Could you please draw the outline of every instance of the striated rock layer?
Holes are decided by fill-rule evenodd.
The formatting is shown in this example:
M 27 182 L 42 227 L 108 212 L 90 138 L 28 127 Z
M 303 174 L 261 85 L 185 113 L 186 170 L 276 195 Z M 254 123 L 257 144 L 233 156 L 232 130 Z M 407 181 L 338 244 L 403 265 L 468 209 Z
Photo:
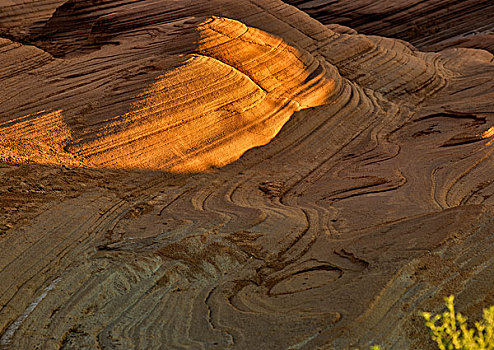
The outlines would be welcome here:
M 214 18 L 195 26 L 199 39 L 194 54 L 163 74 L 153 76 L 130 87 L 123 87 L 110 78 L 120 78 L 122 86 L 129 83 L 125 76 L 132 69 L 138 77 L 150 70 L 160 71 L 160 67 L 136 65 L 136 61 L 120 48 L 104 48 L 94 53 L 69 59 L 48 58 L 37 66 L 31 62 L 39 62 L 38 56 L 47 55 L 36 48 L 26 51 L 24 46 L 4 39 L 4 53 L 7 63 L 5 70 L 23 70 L 3 80 L 2 87 L 17 94 L 15 100 L 8 96 L 0 102 L 7 120 L 0 127 L 0 136 L 8 143 L 3 152 L 3 159 L 24 159 L 35 162 L 64 163 L 65 159 L 96 167 L 142 168 L 178 171 L 201 171 L 213 166 L 223 166 L 236 159 L 248 149 L 269 142 L 295 111 L 323 104 L 334 94 L 335 79 L 340 79 L 336 69 L 317 59 L 306 51 L 290 45 L 280 38 L 233 20 Z M 95 88 L 77 88 L 91 100 L 81 99 L 81 94 L 66 86 L 68 69 L 76 71 L 68 77 L 83 77 L 85 85 L 88 79 Z M 105 65 L 113 65 L 111 69 L 95 68 L 104 58 L 116 51 L 121 54 Z M 46 108 L 56 109 L 53 113 L 39 112 L 14 119 L 19 112 L 24 113 L 40 107 L 40 103 Z M 49 142 L 54 143 L 53 148 L 61 150 L 48 159 L 42 155 Z M 50 135 L 54 133 L 60 134 L 59 139 L 48 138 L 41 148 L 29 145 L 35 139 L 38 146 L 43 140 L 42 134 Z M 128 50 L 139 50 L 141 59 L 148 61 L 157 60 L 141 48 L 132 47 Z M 33 81 L 42 86 L 36 95 L 31 90 Z M 120 95 L 133 93 L 134 103 L 130 103 Z M 57 132 L 60 127 L 66 129 L 64 133 Z M 127 112 L 114 115 L 119 109 Z M 60 99 L 63 90 L 68 95 Z M 35 68 L 35 78 L 30 77 Z M 23 74 L 27 79 L 18 79 Z
M 487 0 L 429 0 L 425 1 L 413 0 L 388 1 L 384 0 L 333 1 L 327 0 L 286 0 L 285 2 L 298 7 L 323 23 L 330 25 L 339 24 L 353 28 L 362 33 L 394 37 L 410 42 L 419 48 L 429 51 L 443 49 L 447 47 L 465 47 L 486 49 L 494 53 L 494 23 L 491 19 L 494 15 L 494 2 Z
M 0 348 L 12 349 L 348 349 L 380 344 L 386 349 L 433 349 L 418 312 L 441 310 L 444 295 L 455 294 L 460 312 L 477 319 L 483 306 L 494 303 L 494 72 L 493 55 L 484 50 L 454 49 L 425 54 L 404 41 L 360 34 L 339 25 L 326 26 L 279 0 L 11 1 L 0 4 L 0 201 L 4 210 L 0 214 Z

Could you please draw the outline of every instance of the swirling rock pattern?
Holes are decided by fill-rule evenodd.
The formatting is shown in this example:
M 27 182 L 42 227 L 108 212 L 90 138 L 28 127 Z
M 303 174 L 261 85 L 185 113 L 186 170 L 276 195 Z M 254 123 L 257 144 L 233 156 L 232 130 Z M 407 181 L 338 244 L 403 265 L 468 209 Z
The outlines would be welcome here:
M 361 35 L 348 27 L 323 25 L 297 9 L 276 0 L 132 1 L 11 1 L 0 8 L 0 72 L 0 157 L 0 201 L 5 209 L 0 216 L 0 347 L 8 349 L 335 349 L 364 348 L 376 342 L 388 349 L 433 349 L 418 313 L 423 310 L 440 311 L 443 297 L 454 292 L 461 312 L 476 318 L 482 307 L 494 303 L 494 155 L 494 67 L 492 54 L 482 50 L 451 49 L 436 53 L 423 53 L 401 40 Z

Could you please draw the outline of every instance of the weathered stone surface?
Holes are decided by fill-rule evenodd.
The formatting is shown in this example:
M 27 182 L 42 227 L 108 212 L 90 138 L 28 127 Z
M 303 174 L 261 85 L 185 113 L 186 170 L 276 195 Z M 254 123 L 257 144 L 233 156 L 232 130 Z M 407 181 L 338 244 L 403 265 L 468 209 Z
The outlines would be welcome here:
M 494 2 L 487 0 L 460 0 L 402 0 L 398 1 L 374 0 L 341 1 L 321 0 L 286 0 L 285 2 L 298 7 L 323 23 L 332 25 L 337 23 L 354 29 L 364 34 L 370 34 L 393 37 L 405 40 L 423 50 L 434 51 L 450 47 L 461 47 L 485 49 L 494 54 L 494 23 L 492 19 L 494 15 Z
M 482 307 L 494 303 L 494 71 L 493 56 L 488 51 L 459 48 L 424 54 L 402 40 L 362 35 L 344 25 L 323 25 L 300 11 L 277 0 L 114 1 L 0 1 L 0 167 L 0 297 L 0 346 L 9 349 L 348 349 L 380 344 L 386 349 L 433 349 L 418 312 L 441 310 L 443 296 L 456 294 L 460 311 L 476 319 Z

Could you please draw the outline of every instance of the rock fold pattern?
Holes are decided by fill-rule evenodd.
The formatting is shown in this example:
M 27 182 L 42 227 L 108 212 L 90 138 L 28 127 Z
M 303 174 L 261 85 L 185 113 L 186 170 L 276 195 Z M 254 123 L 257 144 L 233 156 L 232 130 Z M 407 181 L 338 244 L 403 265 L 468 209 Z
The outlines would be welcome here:
M 301 11 L 278 0 L 12 1 L 0 6 L 0 202 L 5 209 L 0 218 L 0 348 L 11 349 L 348 349 L 380 344 L 387 349 L 433 349 L 418 312 L 441 310 L 444 295 L 455 294 L 461 312 L 475 319 L 486 304 L 494 304 L 494 59 L 489 51 L 459 48 L 423 53 L 401 40 L 363 35 L 340 25 L 324 25 Z

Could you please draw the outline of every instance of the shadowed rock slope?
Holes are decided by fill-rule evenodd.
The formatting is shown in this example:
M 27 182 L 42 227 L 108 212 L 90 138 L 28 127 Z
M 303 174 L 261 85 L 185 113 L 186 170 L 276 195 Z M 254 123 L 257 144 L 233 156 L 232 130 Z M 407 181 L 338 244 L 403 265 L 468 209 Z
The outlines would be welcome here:
M 422 53 L 400 40 L 361 35 L 348 28 L 325 26 L 293 7 L 276 0 L 132 1 L 12 1 L 0 6 L 0 157 L 0 202 L 4 210 L 0 215 L 0 348 L 11 349 L 348 349 L 380 344 L 386 349 L 433 349 L 418 312 L 441 310 L 444 296 L 454 293 L 463 314 L 477 319 L 483 306 L 494 303 L 494 56 L 483 50 L 451 49 L 436 53 Z
M 324 0 L 286 0 L 285 2 L 298 7 L 323 23 L 330 25 L 339 24 L 353 28 L 362 33 L 394 37 L 410 42 L 420 49 L 431 51 L 439 50 L 448 47 L 465 47 L 485 49 L 494 52 L 494 24 L 492 20 L 494 13 L 494 3 L 489 0 L 425 0 L 401 0 L 397 1 L 375 0 L 342 1 Z

